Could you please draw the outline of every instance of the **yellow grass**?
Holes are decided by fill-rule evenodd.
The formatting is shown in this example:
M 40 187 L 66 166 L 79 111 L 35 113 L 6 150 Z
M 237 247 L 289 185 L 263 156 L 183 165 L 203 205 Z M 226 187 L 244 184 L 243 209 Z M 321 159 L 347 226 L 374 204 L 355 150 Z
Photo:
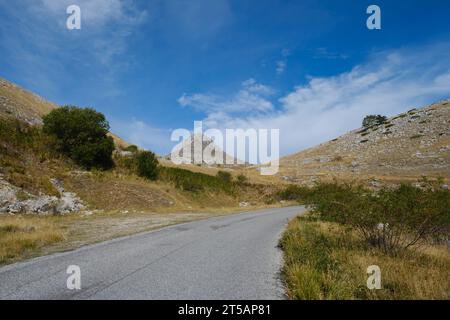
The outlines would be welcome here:
M 434 246 L 430 245 L 413 251 L 409 250 L 396 255 L 390 255 L 366 246 L 355 234 L 341 226 L 333 224 L 312 220 L 308 218 L 298 218 L 291 221 L 281 243 L 285 254 L 285 264 L 283 272 L 288 290 L 288 294 L 291 299 L 450 299 L 450 252 L 445 246 Z M 381 269 L 382 290 L 369 290 L 366 285 L 368 274 L 366 274 L 367 266 L 376 265 Z
M 37 250 L 47 245 L 64 240 L 65 236 L 65 232 L 54 223 L 54 217 L 13 216 L 2 216 L 0 219 L 0 264 L 1 264 L 14 259 L 28 252 Z

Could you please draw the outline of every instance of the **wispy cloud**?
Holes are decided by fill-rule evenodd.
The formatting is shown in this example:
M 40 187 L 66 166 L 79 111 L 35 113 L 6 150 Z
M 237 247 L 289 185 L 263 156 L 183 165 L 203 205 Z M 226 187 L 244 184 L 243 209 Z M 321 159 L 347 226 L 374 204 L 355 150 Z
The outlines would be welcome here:
M 268 107 L 264 109 L 265 113 L 248 114 L 236 116 L 231 111 L 254 104 L 255 96 L 236 94 L 233 98 L 215 97 L 213 101 L 220 101 L 219 105 L 208 103 L 199 98 L 209 97 L 201 94 L 181 99 L 180 103 L 186 105 L 197 104 L 214 107 L 202 109 L 207 112 L 206 120 L 208 125 L 223 128 L 279 128 L 281 135 L 281 149 L 283 154 L 292 153 L 328 140 L 360 126 L 362 118 L 368 114 L 377 114 L 394 115 L 414 106 L 422 106 L 450 96 L 450 57 L 447 53 L 450 49 L 450 44 L 438 44 L 422 47 L 375 53 L 364 63 L 347 72 L 327 78 L 311 77 L 306 84 L 296 87 L 292 92 L 278 99 L 279 104 L 276 108 L 270 103 L 266 102 Z
M 128 67 L 128 62 L 124 64 L 125 59 L 120 59 L 127 51 L 129 37 L 137 27 L 146 20 L 147 14 L 146 10 L 138 10 L 133 0 L 62 0 L 58 1 L 44 0 L 34 1 L 18 0 L 7 4 L 0 2 L 0 8 L 9 19 L 4 23 L 0 24 L 1 48 L 2 52 L 15 66 L 17 77 L 23 79 L 29 86 L 34 87 L 33 81 L 38 83 L 40 88 L 47 84 L 46 92 L 52 91 L 50 87 L 58 88 L 58 84 L 51 84 L 58 79 L 69 79 L 64 74 L 78 72 L 87 74 L 95 67 L 101 68 L 103 76 L 104 87 L 101 93 L 116 92 L 115 77 L 117 73 Z M 65 9 L 72 4 L 80 5 L 81 11 L 81 30 L 67 30 L 66 25 L 67 14 Z
M 320 47 L 313 50 L 313 55 L 314 59 L 326 59 L 335 60 L 339 59 L 344 60 L 349 58 L 348 54 L 342 53 L 334 52 L 325 47 Z
M 276 67 L 276 73 L 279 75 L 283 73 L 285 71 L 287 63 L 285 62 L 287 61 L 280 60 L 278 62 L 277 60 Z
M 221 118 L 218 116 L 229 115 L 236 115 L 266 113 L 273 111 L 273 105 L 269 98 L 271 96 L 275 93 L 274 89 L 266 85 L 258 83 L 252 78 L 243 82 L 239 91 L 230 98 L 226 98 L 211 94 L 195 94 L 191 95 L 183 94 L 178 100 L 179 104 L 184 107 L 189 106 L 194 108 L 195 110 L 204 112 L 208 114 L 210 124 L 213 119 Z
M 276 62 L 276 74 L 279 75 L 283 74 L 287 66 L 287 58 L 291 55 L 291 51 L 289 49 L 285 48 L 281 51 L 281 59 L 277 61 Z

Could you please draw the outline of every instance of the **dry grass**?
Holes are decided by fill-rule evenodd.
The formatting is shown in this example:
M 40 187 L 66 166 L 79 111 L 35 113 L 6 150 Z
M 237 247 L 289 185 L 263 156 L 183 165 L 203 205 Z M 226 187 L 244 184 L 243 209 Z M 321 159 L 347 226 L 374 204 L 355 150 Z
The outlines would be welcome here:
M 0 218 L 0 264 L 10 261 L 18 257 L 39 249 L 45 246 L 64 240 L 66 235 L 63 229 L 62 229 L 55 224 L 54 217 L 13 216 L 4 216 Z
M 282 240 L 281 244 L 285 252 L 285 264 L 283 272 L 287 286 L 289 297 L 293 299 L 450 299 L 450 256 L 448 248 L 444 246 L 427 246 L 414 251 L 408 250 L 396 255 L 390 255 L 366 246 L 364 242 L 349 230 L 335 224 L 320 222 L 306 217 L 292 220 Z M 369 290 L 366 285 L 367 277 L 366 270 L 369 265 L 377 265 L 381 268 L 382 290 Z
M 0 78 L 0 96 L 10 105 L 10 109 L 4 109 L 4 106 L 0 107 L 0 117 L 3 116 L 19 118 L 23 120 L 26 119 L 30 120 L 39 118 L 57 107 L 55 104 L 49 102 L 30 92 L 25 90 L 14 84 Z

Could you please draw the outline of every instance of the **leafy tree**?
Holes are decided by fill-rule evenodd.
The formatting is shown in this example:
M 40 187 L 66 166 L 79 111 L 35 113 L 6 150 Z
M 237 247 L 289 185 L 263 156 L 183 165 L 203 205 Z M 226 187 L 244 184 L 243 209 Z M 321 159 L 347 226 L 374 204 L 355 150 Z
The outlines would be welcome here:
M 88 169 L 94 168 L 107 169 L 113 167 L 112 154 L 114 147 L 114 143 L 111 137 L 106 136 L 109 130 L 109 124 L 104 115 L 90 108 L 80 108 L 72 106 L 65 106 L 52 111 L 42 119 L 44 123 L 43 129 L 44 133 L 54 137 L 56 150 L 68 156 L 80 165 Z
M 154 153 L 149 151 L 141 151 L 137 156 L 137 171 L 139 176 L 144 177 L 151 180 L 156 180 L 158 176 L 159 172 L 159 164 L 157 159 Z
M 367 115 L 363 120 L 362 126 L 366 128 L 371 126 L 384 124 L 387 120 L 387 117 L 380 115 Z

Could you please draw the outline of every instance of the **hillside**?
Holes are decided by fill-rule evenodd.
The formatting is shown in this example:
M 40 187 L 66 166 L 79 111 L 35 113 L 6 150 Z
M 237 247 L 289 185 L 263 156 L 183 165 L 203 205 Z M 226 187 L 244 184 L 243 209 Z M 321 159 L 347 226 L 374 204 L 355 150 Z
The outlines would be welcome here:
M 42 125 L 42 117 L 54 109 L 58 107 L 56 104 L 50 102 L 35 94 L 24 89 L 19 86 L 0 77 L 0 118 L 17 119 L 31 125 Z M 117 148 L 122 149 L 130 145 L 130 144 L 111 132 L 110 135 L 113 139 Z
M 446 100 L 420 109 L 414 109 L 391 118 L 384 124 L 354 130 L 335 139 L 317 146 L 280 159 L 280 171 L 277 176 L 277 180 L 306 184 L 322 179 L 337 178 L 343 180 L 371 180 L 374 185 L 378 180 L 393 181 L 415 181 L 422 176 L 450 178 L 450 101 Z
M 42 116 L 58 107 L 54 104 L 5 80 L 0 79 L 0 155 L 0 212 L 16 213 L 21 212 L 46 213 L 54 212 L 61 213 L 83 210 L 163 211 L 176 210 L 180 211 L 211 207 L 210 198 L 214 193 L 215 207 L 238 207 L 241 201 L 256 203 L 264 202 L 257 190 L 248 190 L 235 196 L 214 186 L 214 178 L 207 178 L 216 174 L 218 170 L 211 168 L 202 168 L 192 165 L 175 166 L 167 161 L 160 160 L 163 166 L 168 168 L 163 176 L 166 180 L 153 182 L 137 177 L 127 165 L 127 152 L 118 152 L 113 156 L 116 166 L 114 170 L 102 172 L 93 172 L 82 170 L 70 160 L 52 153 L 38 129 L 42 123 Z M 185 192 L 181 184 L 187 186 L 187 182 L 177 179 L 176 174 L 182 174 L 185 180 L 191 179 L 189 187 L 202 188 L 201 185 L 192 186 L 192 182 L 200 184 L 204 181 L 212 185 L 214 190 L 206 188 L 202 193 Z M 122 150 L 130 144 L 114 135 L 116 149 Z M 169 168 L 185 168 L 185 171 L 177 172 Z M 198 173 L 191 177 L 191 171 Z M 174 186 L 174 178 L 178 186 Z

